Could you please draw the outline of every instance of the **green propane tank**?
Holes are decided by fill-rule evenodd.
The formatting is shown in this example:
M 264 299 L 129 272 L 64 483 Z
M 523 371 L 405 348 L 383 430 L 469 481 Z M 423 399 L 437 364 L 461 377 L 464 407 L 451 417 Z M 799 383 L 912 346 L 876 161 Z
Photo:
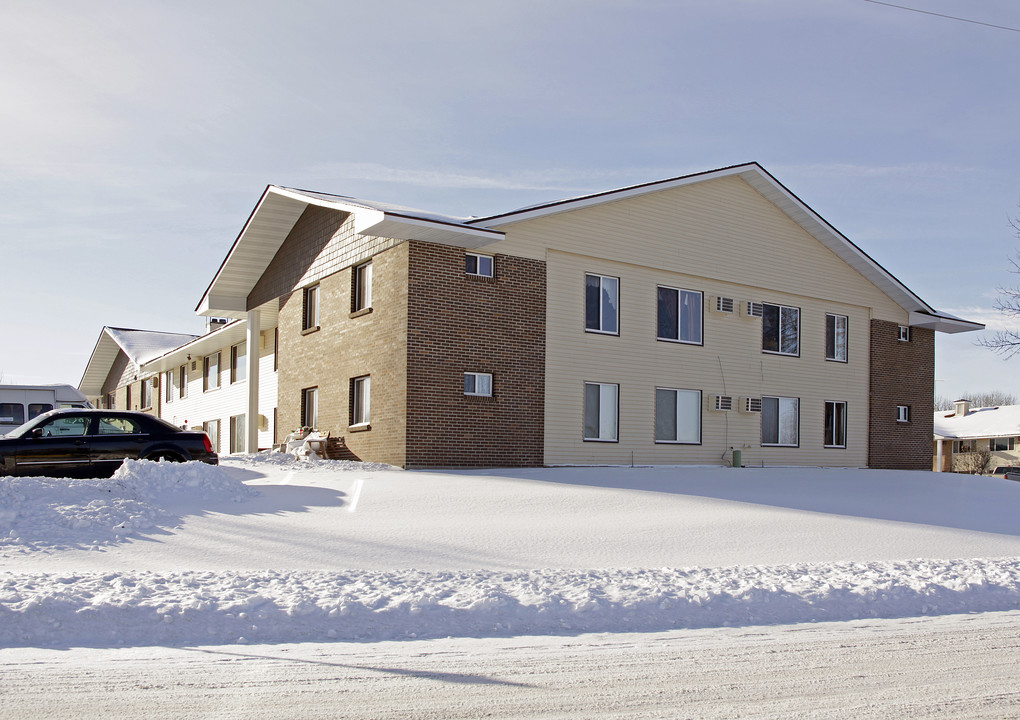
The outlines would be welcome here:
M 732 467 L 737 468 L 742 467 L 742 451 L 738 449 L 732 449 Z

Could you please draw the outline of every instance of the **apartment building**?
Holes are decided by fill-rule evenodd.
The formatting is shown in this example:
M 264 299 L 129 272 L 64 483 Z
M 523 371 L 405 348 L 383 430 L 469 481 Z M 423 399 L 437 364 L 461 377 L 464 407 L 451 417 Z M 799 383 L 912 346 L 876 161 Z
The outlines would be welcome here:
M 232 449 L 266 447 L 291 429 L 307 425 L 342 438 L 357 457 L 408 467 L 647 463 L 846 466 L 930 468 L 935 332 L 966 332 L 983 326 L 934 310 L 754 162 L 480 218 L 457 218 L 349 198 L 273 186 L 266 189 L 197 307 L 199 314 L 228 320 L 228 324 L 142 365 L 141 377 L 161 375 L 164 391 L 182 364 L 188 374 L 188 396 L 222 392 L 225 362 L 234 374 L 241 341 L 247 370 L 237 389 L 185 415 L 231 425 Z M 163 417 L 182 409 L 179 397 L 158 407 Z M 221 377 L 210 391 L 212 366 Z

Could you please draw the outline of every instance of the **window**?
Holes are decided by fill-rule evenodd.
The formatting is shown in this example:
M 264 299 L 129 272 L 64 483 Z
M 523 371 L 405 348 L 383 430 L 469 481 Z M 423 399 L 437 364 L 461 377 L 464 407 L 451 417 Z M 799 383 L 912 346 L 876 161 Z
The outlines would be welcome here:
M 618 438 L 618 400 L 619 388 L 618 384 L 594 383 L 585 383 L 584 410 L 584 441 L 616 442 Z
M 131 396 L 132 394 L 131 389 L 131 385 L 127 385 L 125 388 L 125 409 L 131 410 L 132 400 Z
M 142 428 L 138 422 L 130 418 L 118 417 L 100 416 L 98 426 L 96 432 L 101 435 L 142 434 Z
M 187 365 L 181 365 L 178 372 L 178 397 L 182 399 L 187 397 Z
M 54 409 L 52 404 L 46 403 L 30 403 L 28 406 L 28 419 L 31 420 L 46 412 Z
M 359 311 L 371 308 L 372 304 L 372 262 L 368 262 L 354 268 L 354 284 L 352 296 L 353 300 L 352 311 Z
M 164 389 L 164 398 L 166 403 L 171 403 L 174 398 L 174 370 L 169 370 L 164 373 L 163 383 Z
M 302 331 L 309 331 L 319 329 L 319 285 L 314 285 L 304 289 L 303 294 L 302 327 Z
M 351 425 L 364 425 L 370 423 L 370 375 L 352 379 Z
M 1011 451 L 1015 449 L 1015 437 L 1004 437 L 1002 438 L 993 438 L 989 440 L 989 447 L 990 451 Z
M 701 292 L 659 286 L 657 290 L 658 318 L 657 339 L 687 343 L 702 344 L 702 324 L 703 320 L 702 307 L 703 296 Z
M 238 415 L 230 417 L 230 442 L 229 453 L 235 453 L 244 452 L 246 444 L 246 419 L 245 415 Z
M 847 363 L 847 338 L 848 318 L 842 315 L 826 314 L 826 332 L 825 359 Z
M 586 331 L 610 334 L 619 334 L 619 279 L 614 277 L 586 274 L 585 314 Z
M 953 453 L 968 453 L 976 451 L 975 440 L 959 440 L 953 442 Z
M 898 337 L 899 341 L 906 342 L 910 342 L 910 327 L 901 325 L 898 328 Z
M 910 412 L 909 406 L 903 405 L 898 405 L 896 409 L 897 415 L 897 422 L 902 422 L 904 423 L 909 422 Z
M 662 443 L 701 444 L 701 391 L 666 388 L 656 388 L 655 421 L 655 442 Z
M 839 401 L 826 401 L 824 412 L 824 447 L 831 448 L 846 448 L 846 403 Z
M 203 423 L 202 428 L 210 438 L 212 448 L 214 452 L 219 452 L 219 420 L 211 420 Z
M 799 356 L 799 334 L 800 330 L 799 313 L 799 308 L 766 303 L 762 303 L 763 333 L 762 348 L 764 352 L 788 355 Z
M 274 328 L 273 351 L 273 367 L 274 371 L 278 371 L 278 351 L 279 347 L 278 326 Z
M 220 352 L 203 357 L 203 390 L 207 391 L 215 389 L 219 387 L 219 374 Z
M 106 396 L 106 409 L 115 409 L 116 402 L 115 399 L 115 392 L 109 392 Z
M 246 379 L 247 366 L 246 359 L 246 341 L 230 347 L 230 371 L 231 383 L 241 382 Z
M 795 447 L 799 445 L 799 398 L 762 396 L 761 428 L 762 445 Z
M 153 378 L 147 378 L 142 381 L 141 388 L 141 407 L 146 408 L 151 408 L 153 404 L 153 398 L 154 382 Z
M 465 272 L 470 275 L 476 275 L 486 277 L 493 277 L 494 259 L 490 256 L 482 255 L 471 253 L 466 253 L 465 258 Z
M 492 396 L 492 375 L 488 373 L 465 372 L 464 377 L 464 394 L 474 396 Z
M 301 423 L 302 427 L 317 428 L 318 424 L 317 411 L 318 413 L 318 387 L 303 389 L 302 392 Z
M 0 403 L 0 423 L 7 425 L 13 425 L 17 426 L 25 423 L 25 409 L 23 403 Z

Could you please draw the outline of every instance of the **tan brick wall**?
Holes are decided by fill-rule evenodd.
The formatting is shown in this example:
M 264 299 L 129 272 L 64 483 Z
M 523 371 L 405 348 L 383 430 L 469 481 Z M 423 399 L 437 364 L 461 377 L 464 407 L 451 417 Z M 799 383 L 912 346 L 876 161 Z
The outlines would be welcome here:
M 407 466 L 538 466 L 543 465 L 546 271 L 544 262 L 496 254 L 494 279 L 466 275 L 463 249 L 413 241 L 409 244 L 409 270 L 407 414 Z M 463 388 L 464 372 L 484 372 L 493 374 L 493 397 L 464 396 Z
M 870 348 L 869 467 L 878 468 L 931 470 L 932 463 L 934 371 L 934 331 L 921 328 L 911 328 L 909 342 L 899 341 L 898 325 L 894 322 L 873 319 L 871 323 Z M 897 408 L 900 404 L 910 407 L 910 420 L 906 423 L 897 422 Z
M 404 466 L 407 312 L 407 245 L 401 244 L 373 257 L 373 299 L 371 312 L 351 315 L 352 271 L 349 267 L 319 280 L 319 331 L 302 333 L 303 288 L 298 288 L 280 299 L 279 328 L 279 435 L 281 439 L 300 424 L 302 390 L 311 386 L 319 389 L 318 430 L 345 438 L 348 448 L 362 459 Z M 371 408 L 370 429 L 352 432 L 348 430 L 350 419 L 350 380 L 363 375 L 371 375 Z

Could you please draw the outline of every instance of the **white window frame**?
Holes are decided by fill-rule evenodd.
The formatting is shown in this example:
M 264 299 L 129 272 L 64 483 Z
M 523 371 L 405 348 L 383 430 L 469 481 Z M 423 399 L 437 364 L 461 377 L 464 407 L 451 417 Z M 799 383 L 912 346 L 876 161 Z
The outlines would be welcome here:
M 827 312 L 826 317 L 825 342 L 825 359 L 834 362 L 848 362 L 848 316 L 842 315 Z M 833 351 L 830 356 L 830 328 L 831 330 Z M 842 339 L 842 347 L 840 347 L 840 339 Z
M 585 382 L 584 387 L 582 423 L 583 435 L 583 440 L 587 442 L 618 442 L 619 434 L 619 384 L 609 383 Z M 597 388 L 594 396 L 598 403 L 597 407 L 589 409 L 590 388 Z M 594 413 L 594 423 L 589 423 L 589 417 Z M 590 427 L 595 427 L 595 433 L 589 433 Z
M 231 384 L 245 381 L 247 378 L 247 341 L 243 341 L 230 347 L 230 380 Z M 244 353 L 240 352 L 243 347 Z
M 372 262 L 370 261 L 355 266 L 353 270 L 354 278 L 352 292 L 353 302 L 352 311 L 356 312 L 372 308 L 372 281 L 373 275 Z
M 188 394 L 187 377 L 187 364 L 182 364 L 179 368 L 178 373 L 179 377 L 178 384 L 178 397 L 181 399 L 186 399 Z
M 657 339 L 661 341 L 695 345 L 703 345 L 704 337 L 704 296 L 702 292 L 666 285 L 658 285 L 656 292 L 656 325 Z M 661 314 L 663 303 L 660 293 L 663 290 L 676 292 L 676 306 L 674 310 L 676 322 L 676 337 L 665 336 L 661 334 L 662 326 L 662 319 Z M 696 328 L 687 327 L 687 335 L 694 335 L 692 331 L 696 329 L 696 338 L 684 339 L 685 325 L 682 321 L 685 316 L 683 310 L 686 298 L 697 299 L 697 309 Z
M 142 379 L 141 386 L 141 408 L 152 408 L 154 401 L 153 395 L 154 393 L 154 386 L 153 377 Z
M 318 409 L 319 405 L 318 398 L 318 387 L 310 387 L 302 390 L 301 406 L 302 414 L 302 427 L 317 428 L 318 424 Z
M 585 332 L 619 336 L 620 332 L 620 278 L 594 273 L 585 273 L 585 300 L 584 304 Z M 597 326 L 590 325 L 588 320 L 589 312 L 589 279 L 598 279 L 598 321 Z M 607 321 L 610 316 L 616 327 L 606 330 Z M 611 307 L 614 299 L 616 307 Z M 613 287 L 611 292 L 607 286 Z M 608 303 L 607 296 L 611 296 Z
M 801 311 L 799 307 L 763 302 L 762 329 L 762 353 L 795 357 L 800 357 L 801 339 Z M 776 342 L 778 350 L 766 349 L 766 320 L 765 315 L 769 312 L 769 308 L 776 308 L 778 315 L 778 324 L 776 328 L 777 336 Z M 784 331 L 784 326 L 788 325 L 789 319 L 783 320 L 789 314 L 783 311 L 796 311 L 796 351 L 783 349 Z
M 230 453 L 241 453 L 245 452 L 246 439 L 246 414 L 241 414 L 229 417 L 229 423 L 230 435 L 228 448 Z
M 220 427 L 220 423 L 218 419 L 202 422 L 202 430 L 209 436 L 211 443 L 214 452 L 219 453 L 220 449 L 219 445 L 220 441 L 220 435 L 219 431 Z
M 655 408 L 655 444 L 701 445 L 702 440 L 702 394 L 700 390 L 665 387 L 656 387 Z M 673 438 L 667 438 L 660 435 L 660 400 L 667 396 L 672 393 L 675 416 L 673 420 Z M 686 424 L 681 421 L 687 416 L 681 414 L 684 409 L 696 411 L 696 435 L 693 439 L 690 435 L 681 440 L 681 427 Z M 682 396 L 685 400 L 684 405 L 680 404 Z
M 464 372 L 464 395 L 469 396 L 492 397 L 493 377 L 491 373 L 469 372 Z
M 302 307 L 302 331 L 312 331 L 320 328 L 319 301 L 319 294 L 320 286 L 317 284 L 303 288 Z
M 799 447 L 800 407 L 800 398 L 793 397 L 773 396 L 762 395 L 761 427 L 761 446 L 766 447 Z M 772 401 L 776 401 L 776 428 L 777 432 L 776 441 L 766 441 L 765 435 L 766 427 L 766 418 L 771 413 Z M 788 424 L 784 424 L 784 416 L 791 412 L 795 413 L 794 437 L 790 437 L 788 433 L 784 439 L 784 431 L 789 429 Z
M 164 384 L 164 402 L 168 404 L 173 402 L 175 391 L 174 377 L 175 373 L 174 369 L 165 371 L 163 380 Z
M 823 444 L 824 448 L 845 449 L 847 446 L 847 403 L 843 401 L 825 401 L 823 416 Z M 830 414 L 831 407 L 833 421 L 831 431 L 827 426 Z M 836 410 L 841 406 L 841 412 Z
M 898 325 L 898 340 L 902 342 L 909 342 L 911 338 L 911 327 L 904 325 Z
M 989 439 L 989 450 L 992 452 L 998 452 L 1013 451 L 1015 448 L 1015 436 L 1010 436 L 1008 437 L 998 437 Z M 1003 441 L 1001 448 L 997 447 L 997 441 Z
M 371 404 L 371 375 L 357 377 L 352 379 L 351 406 L 351 427 L 364 426 L 369 425 L 371 418 L 370 406 Z
M 468 252 L 465 255 L 465 270 L 466 274 L 475 276 L 492 278 L 494 275 L 494 256 Z
M 910 422 L 910 407 L 907 405 L 896 405 L 896 421 L 900 423 L 906 423 Z

